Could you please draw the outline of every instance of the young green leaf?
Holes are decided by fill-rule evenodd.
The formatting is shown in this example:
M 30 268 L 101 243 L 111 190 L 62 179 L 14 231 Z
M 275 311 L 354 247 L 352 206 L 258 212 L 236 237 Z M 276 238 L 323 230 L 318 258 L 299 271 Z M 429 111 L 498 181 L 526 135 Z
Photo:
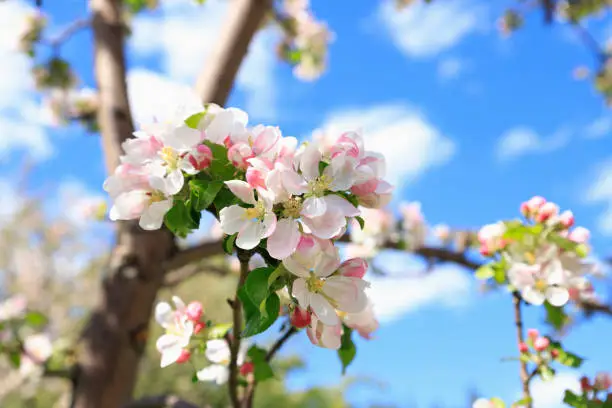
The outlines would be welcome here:
M 555 370 L 547 366 L 540 366 L 538 369 L 538 373 L 543 381 L 549 381 L 553 379 L 555 374 Z
M 478 279 L 482 280 L 486 280 L 493 277 L 495 273 L 495 271 L 491 264 L 487 264 L 480 266 L 475 272 L 475 277 Z
M 547 302 L 546 301 L 544 305 L 546 312 L 546 321 L 550 324 L 556 329 L 558 330 L 562 328 L 567 324 L 569 320 L 569 316 L 564 311 L 563 307 L 558 307 L 554 306 Z
M 219 324 L 212 327 L 210 329 L 208 333 L 208 338 L 211 339 L 220 339 L 224 337 L 231 328 L 233 324 L 226 323 L 224 324 Z
M 338 355 L 342 364 L 342 374 L 344 375 L 348 366 L 352 363 L 356 355 L 356 347 L 352 339 L 352 329 L 348 328 L 347 326 L 343 326 L 343 332 L 341 340 L 341 346 L 338 350 Z
M 257 382 L 261 382 L 274 377 L 274 373 L 270 365 L 266 359 L 267 351 L 254 345 L 249 350 L 247 354 L 254 366 L 254 377 Z
M 176 235 L 182 238 L 184 238 L 193 230 L 198 228 L 200 220 L 201 214 L 200 212 L 194 211 L 187 207 L 184 201 L 175 201 L 172 207 L 165 216 L 165 226 Z
M 228 255 L 232 255 L 234 250 L 234 244 L 237 236 L 237 232 L 236 234 L 230 235 L 225 235 L 223 239 L 223 246 L 224 252 L 228 254 Z
M 245 320 L 246 322 L 245 328 L 241 334 L 245 337 L 249 337 L 262 332 L 269 328 L 277 319 L 280 311 L 280 299 L 276 293 L 271 293 L 265 300 L 265 314 L 262 314 L 259 307 L 261 303 L 257 305 L 254 304 L 246 290 L 246 284 L 238 290 L 238 296 L 242 302 Z
M 497 397 L 494 397 L 490 400 L 494 408 L 505 408 L 505 404 L 504 401 Z
M 197 129 L 200 122 L 204 117 L 207 113 L 204 111 L 192 115 L 185 119 L 185 122 L 190 128 Z
M 365 226 L 365 220 L 360 216 L 356 216 L 355 219 L 359 224 L 361 229 L 363 230 Z
M 220 181 L 206 181 L 195 179 L 189 182 L 190 192 L 190 202 L 193 209 L 197 211 L 202 211 L 207 209 L 212 204 L 220 190 L 224 187 L 224 183 Z
M 588 407 L 587 400 L 584 396 L 574 394 L 571 390 L 566 390 L 564 395 L 563 402 L 570 406 L 577 408 L 586 408 Z
M 35 328 L 39 328 L 47 324 L 48 320 L 46 316 L 39 312 L 31 311 L 26 313 L 24 320 L 26 324 Z

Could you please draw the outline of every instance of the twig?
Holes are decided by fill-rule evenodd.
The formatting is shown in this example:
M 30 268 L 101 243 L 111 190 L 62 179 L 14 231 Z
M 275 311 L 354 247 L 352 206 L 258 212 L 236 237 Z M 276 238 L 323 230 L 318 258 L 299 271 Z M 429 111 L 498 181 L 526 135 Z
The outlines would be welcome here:
M 290 337 L 297 333 L 297 329 L 292 325 L 289 330 L 286 331 L 284 335 L 279 338 L 273 345 L 268 352 L 266 356 L 266 361 L 269 362 L 273 359 L 275 355 L 282 347 L 286 343 Z
M 147 396 L 137 400 L 131 402 L 123 406 L 122 408 L 199 408 L 198 406 L 190 402 L 183 400 L 176 396 L 172 395 L 160 395 L 156 396 Z
M 233 318 L 232 340 L 230 344 L 230 351 L 229 378 L 228 382 L 230 398 L 234 408 L 241 408 L 241 402 L 238 393 L 238 376 L 239 372 L 238 361 L 238 356 L 240 348 L 241 339 L 240 337 L 242 329 L 242 304 L 237 293 L 231 305 Z M 243 286 L 249 271 L 249 261 L 252 254 L 248 251 L 238 249 L 238 256 L 240 263 L 240 277 L 237 287 L 237 291 Z
M 586 46 L 586 47 L 590 49 L 594 55 L 598 63 L 603 63 L 606 61 L 607 57 L 606 53 L 602 49 L 599 44 L 595 39 L 590 33 L 590 32 L 578 23 L 571 23 L 572 27 L 574 28 L 577 33 L 579 37 Z
M 518 295 L 513 296 L 514 310 L 514 318 L 516 327 L 517 335 L 517 340 L 518 344 L 523 343 L 524 341 L 524 330 L 523 326 L 521 306 L 522 300 Z M 522 384 L 523 393 L 523 397 L 527 400 L 527 408 L 532 408 L 531 398 L 530 391 L 530 385 L 531 377 L 527 369 L 527 362 L 520 360 L 520 376 Z
M 227 267 L 223 267 L 212 265 L 199 265 L 189 265 L 175 271 L 165 276 L 163 286 L 167 288 L 172 288 L 193 277 L 201 273 L 211 273 L 220 276 L 225 276 L 229 274 L 229 270 Z
M 62 44 L 79 31 L 90 26 L 92 22 L 92 17 L 87 17 L 78 19 L 73 22 L 65 29 L 59 34 L 53 38 L 44 42 L 51 47 L 56 51 Z

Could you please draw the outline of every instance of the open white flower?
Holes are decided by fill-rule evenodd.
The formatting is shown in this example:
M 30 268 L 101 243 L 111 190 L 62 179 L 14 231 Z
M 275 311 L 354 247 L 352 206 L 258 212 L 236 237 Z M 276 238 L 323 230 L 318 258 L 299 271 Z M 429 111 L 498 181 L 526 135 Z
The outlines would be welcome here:
M 232 192 L 245 203 L 253 205 L 253 208 L 245 208 L 239 205 L 233 205 L 222 209 L 219 214 L 220 218 L 221 227 L 224 233 L 230 235 L 238 233 L 236 244 L 239 248 L 246 249 L 251 249 L 257 246 L 261 240 L 271 235 L 276 226 L 276 215 L 272 212 L 273 200 L 265 190 L 258 190 L 258 199 L 256 200 L 254 195 L 254 191 L 248 183 L 238 180 L 232 180 L 225 183 Z
M 224 340 L 216 339 L 214 340 L 209 340 L 207 343 L 205 354 L 207 358 L 212 364 L 197 372 L 197 378 L 201 381 L 212 381 L 219 385 L 221 385 L 227 382 L 229 375 L 229 367 L 231 356 L 231 352 L 228 343 Z M 248 344 L 242 341 L 237 358 L 237 365 L 241 366 L 243 363 L 247 352 Z
M 334 326 L 340 323 L 340 319 L 336 313 L 336 309 L 348 313 L 357 313 L 362 311 L 366 308 L 368 301 L 365 290 L 369 283 L 360 278 L 334 274 L 341 265 L 336 248 L 333 252 L 328 251 L 324 252 L 301 245 L 293 255 L 283 260 L 284 267 L 299 277 L 293 282 L 292 294 L 298 301 L 300 307 L 304 309 L 310 309 L 323 324 Z
M 155 309 L 155 320 L 165 329 L 166 333 L 159 337 L 156 344 L 157 349 L 162 355 L 160 364 L 162 368 L 174 363 L 180 358 L 183 351 L 189 344 L 192 335 L 194 331 L 194 323 L 190 321 L 185 313 L 186 305 L 180 298 L 175 296 L 172 298 L 176 309 L 173 309 L 171 305 L 165 302 L 158 303 Z

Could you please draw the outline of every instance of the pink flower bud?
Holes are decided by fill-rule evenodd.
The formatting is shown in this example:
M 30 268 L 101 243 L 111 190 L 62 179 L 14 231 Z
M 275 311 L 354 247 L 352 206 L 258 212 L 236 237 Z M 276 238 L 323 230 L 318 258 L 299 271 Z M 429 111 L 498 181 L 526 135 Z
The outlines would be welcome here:
M 351 277 L 363 278 L 368 268 L 368 264 L 366 260 L 361 258 L 353 258 L 343 262 L 340 266 L 338 270 L 340 274 L 344 276 Z
M 557 349 L 552 349 L 550 353 L 551 353 L 551 357 L 554 359 L 556 359 L 559 355 L 559 350 Z
M 580 382 L 581 388 L 583 392 L 587 392 L 591 390 L 591 387 L 589 379 L 585 376 L 584 376 L 580 378 Z
M 568 239 L 569 239 L 577 243 L 586 243 L 590 238 L 590 231 L 587 229 L 583 227 L 577 227 L 571 231 L 568 237 Z
M 534 196 L 525 203 L 525 205 L 530 213 L 533 213 L 537 212 L 547 203 L 546 199 L 540 196 Z
M 189 303 L 185 311 L 185 313 L 188 319 L 195 322 L 199 321 L 202 316 L 203 312 L 203 307 L 201 303 L 196 301 Z
M 290 316 L 290 321 L 293 326 L 297 328 L 303 328 L 311 324 L 311 313 L 306 310 L 299 308 L 301 307 L 296 307 L 293 311 Z
M 594 388 L 601 391 L 605 391 L 612 387 L 612 378 L 610 374 L 608 373 L 603 373 L 603 372 L 597 374 L 594 381 Z
M 246 172 L 246 180 L 252 188 L 259 188 L 266 189 L 265 178 L 264 174 L 262 170 L 254 167 L 249 167 Z
M 549 347 L 550 343 L 549 339 L 545 337 L 537 337 L 534 342 L 534 346 L 535 350 L 540 352 L 545 350 Z
M 189 361 L 191 354 L 189 350 L 185 349 L 183 349 L 180 355 L 176 361 L 176 363 L 181 364 L 186 362 Z
M 527 202 L 523 202 L 520 206 L 520 210 L 521 214 L 527 218 L 529 218 L 531 213 L 530 212 L 529 206 Z
M 558 220 L 561 225 L 565 228 L 569 228 L 574 225 L 574 216 L 572 212 L 572 211 L 567 210 L 562 213 L 559 216 Z
M 547 202 L 541 206 L 536 214 L 535 219 L 537 222 L 542 223 L 557 215 L 559 211 L 559 207 L 555 204 L 551 202 Z
M 190 152 L 187 157 L 191 165 L 197 170 L 203 170 L 209 167 L 211 163 L 213 156 L 211 149 L 205 145 L 198 145 L 195 151 Z
M 246 376 L 254 371 L 254 364 L 251 362 L 246 362 L 240 366 L 240 373 L 242 376 Z
M 228 150 L 228 160 L 230 160 L 234 166 L 240 169 L 247 169 L 249 165 L 247 160 L 254 157 L 253 153 L 250 147 L 245 143 L 238 143 L 231 146 Z
M 529 348 L 527 344 L 523 342 L 520 342 L 518 346 L 519 348 L 519 352 L 523 353 L 527 353 L 529 350 Z
M 539 337 L 539 331 L 536 329 L 528 329 L 527 333 L 528 337 L 534 340 Z
M 197 322 L 194 326 L 194 334 L 199 334 L 205 327 L 206 329 L 206 324 L 201 322 Z

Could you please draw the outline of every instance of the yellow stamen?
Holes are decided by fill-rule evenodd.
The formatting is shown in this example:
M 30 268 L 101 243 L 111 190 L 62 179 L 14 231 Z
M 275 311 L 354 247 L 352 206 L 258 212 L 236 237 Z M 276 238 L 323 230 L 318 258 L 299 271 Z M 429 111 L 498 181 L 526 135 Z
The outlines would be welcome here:
M 534 284 L 534 287 L 537 291 L 542 292 L 546 291 L 546 290 L 548 287 L 548 285 L 546 281 L 542 279 L 537 279 Z
M 302 204 L 300 198 L 292 198 L 287 201 L 283 203 L 283 216 L 289 218 L 299 218 L 301 210 Z
M 171 147 L 165 146 L 167 147 L 162 148 L 162 149 L 159 154 L 166 164 L 171 168 L 175 169 L 178 163 L 179 157 L 179 156 L 177 152 Z
M 329 188 L 331 184 L 331 178 L 325 175 L 321 175 L 316 179 L 309 182 L 309 187 L 312 195 L 317 196 L 322 196 Z

